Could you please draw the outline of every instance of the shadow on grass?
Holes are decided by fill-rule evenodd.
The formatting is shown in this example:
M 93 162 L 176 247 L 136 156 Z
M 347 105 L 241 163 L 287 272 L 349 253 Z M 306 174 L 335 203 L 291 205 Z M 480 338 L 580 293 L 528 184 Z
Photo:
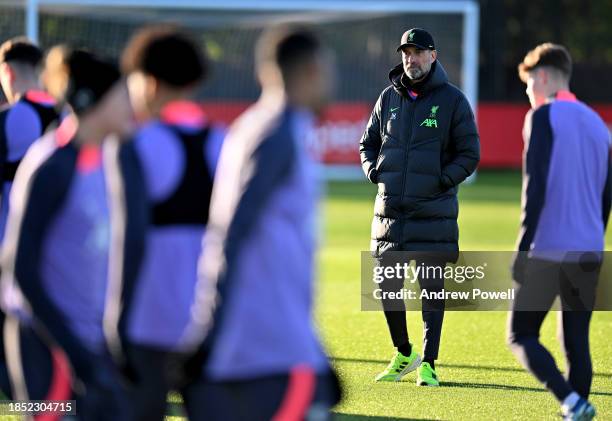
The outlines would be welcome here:
M 393 420 L 402 421 L 434 421 L 433 419 L 419 418 L 405 418 L 391 417 L 371 416 L 350 414 L 338 413 L 334 412 L 333 421 L 389 421 Z M 168 402 L 165 417 L 175 417 L 187 419 L 185 409 L 181 403 L 175 402 Z
M 436 367 L 451 368 L 475 370 L 487 369 L 499 371 L 516 372 L 521 372 L 526 371 L 521 368 L 509 367 L 502 367 L 483 365 L 473 366 L 475 365 L 456 364 L 440 363 L 436 363 Z M 340 356 L 336 358 L 332 358 L 332 361 L 345 362 L 357 362 L 371 364 L 388 364 L 388 360 L 370 359 L 344 358 Z M 612 373 L 600 372 L 594 373 L 594 377 L 612 378 Z
M 546 392 L 548 391 L 542 388 L 530 387 L 511 385 L 506 385 L 486 383 L 457 382 L 448 381 L 444 381 L 441 383 L 441 387 L 473 388 L 495 389 L 502 390 L 522 391 L 537 392 Z M 612 392 L 591 392 L 590 395 L 603 396 L 612 396 Z
M 419 418 L 408 418 L 388 417 L 370 416 L 350 414 L 334 413 L 334 421 L 387 421 L 391 420 L 404 421 L 434 421 L 433 419 Z

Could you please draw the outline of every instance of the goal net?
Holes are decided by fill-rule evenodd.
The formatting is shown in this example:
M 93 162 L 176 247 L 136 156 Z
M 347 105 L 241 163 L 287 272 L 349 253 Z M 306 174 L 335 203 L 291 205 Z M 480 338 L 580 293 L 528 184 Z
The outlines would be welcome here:
M 475 1 L 299 1 L 273 1 L 139 0 L 7 0 L 0 4 L 0 38 L 5 39 L 20 34 L 27 34 L 45 48 L 61 42 L 89 48 L 111 57 L 117 57 L 131 34 L 140 26 L 156 22 L 177 23 L 190 29 L 206 49 L 213 62 L 213 75 L 197 95 L 211 118 L 228 124 L 258 96 L 259 92 L 253 70 L 254 45 L 261 31 L 270 25 L 283 22 L 298 22 L 311 24 L 336 54 L 339 75 L 335 99 L 309 143 L 318 151 L 330 177 L 363 177 L 359 172 L 358 141 L 364 129 L 372 107 L 382 89 L 388 85 L 388 70 L 401 60 L 396 48 L 402 33 L 412 27 L 422 27 L 431 32 L 435 38 L 439 56 L 453 83 L 461 87 L 475 108 L 477 95 L 478 18 L 478 7 Z

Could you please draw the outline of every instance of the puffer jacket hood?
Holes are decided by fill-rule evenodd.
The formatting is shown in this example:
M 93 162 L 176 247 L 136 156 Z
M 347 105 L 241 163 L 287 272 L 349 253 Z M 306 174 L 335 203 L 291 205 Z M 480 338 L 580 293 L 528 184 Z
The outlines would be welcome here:
M 389 79 L 395 91 L 404 97 L 408 98 L 407 86 L 411 90 L 419 94 L 424 94 L 446 84 L 448 81 L 448 76 L 442 65 L 436 60 L 433 64 L 427 76 L 423 81 L 411 86 L 405 73 L 401 62 L 389 71 Z

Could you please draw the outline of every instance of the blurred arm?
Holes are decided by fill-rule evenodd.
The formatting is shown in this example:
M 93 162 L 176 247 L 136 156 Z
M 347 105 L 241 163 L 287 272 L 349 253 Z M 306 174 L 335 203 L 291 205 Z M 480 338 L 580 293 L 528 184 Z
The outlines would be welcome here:
M 545 105 L 527 114 L 524 128 L 525 150 L 523 172 L 523 186 L 522 209 L 521 228 L 517 244 L 519 251 L 529 251 L 535 235 L 540 215 L 543 207 L 546 194 L 546 187 L 550 164 L 553 142 L 553 135 L 549 117 L 550 106 Z
M 236 268 L 240 252 L 258 223 L 267 205 L 281 183 L 285 181 L 294 167 L 297 152 L 291 136 L 286 133 L 278 133 L 263 140 L 240 169 L 241 173 L 240 186 L 227 186 L 240 189 L 235 209 L 226 231 L 224 225 L 215 221 L 225 219 L 215 212 L 215 200 L 219 200 L 214 191 L 209 223 L 205 237 L 203 253 L 200 264 L 201 268 L 197 289 L 195 306 L 193 312 L 193 321 L 197 336 L 203 336 L 203 339 L 196 338 L 195 351 L 189 351 L 193 355 L 186 363 L 184 372 L 187 377 L 199 373 L 209 354 L 218 334 L 226 308 L 227 296 L 232 293 L 234 277 L 233 272 Z M 215 192 L 224 189 L 223 180 L 218 178 Z M 187 348 L 191 347 L 192 338 L 187 335 Z M 260 247 L 266 247 L 264 242 Z
M 602 198 L 603 212 L 602 214 L 604 226 L 604 232 L 606 230 L 609 218 L 612 202 L 612 154 L 608 154 L 608 165 L 606 181 Z
M 1 201 L 4 188 L 4 183 L 5 177 L 4 170 L 7 159 L 8 153 L 7 147 L 6 128 L 6 117 L 9 110 L 0 111 L 0 199 Z
M 87 379 L 95 368 L 91 362 L 93 359 L 89 350 L 83 346 L 73 334 L 68 322 L 61 311 L 47 294 L 40 274 L 43 248 L 48 228 L 62 205 L 70 185 L 74 163 L 61 162 L 48 160 L 32 175 L 29 191 L 25 193 L 22 215 L 13 215 L 9 223 L 20 223 L 16 244 L 10 245 L 15 247 L 15 261 L 14 272 L 17 283 L 30 304 L 35 317 L 67 354 L 78 376 L 82 379 Z
M 114 237 L 122 238 L 123 244 L 116 245 L 121 251 L 116 256 L 111 252 L 112 258 L 118 260 L 122 270 L 108 287 L 110 292 L 107 296 L 105 314 L 105 323 L 111 323 L 119 337 L 107 336 L 110 347 L 116 358 L 120 339 L 125 342 L 127 333 L 127 323 L 131 311 L 139 273 L 144 255 L 146 235 L 149 222 L 150 211 L 146 185 L 142 166 L 136 151 L 134 141 L 117 145 L 118 151 L 107 158 L 114 160 L 113 165 L 108 165 L 106 169 L 109 175 L 109 181 L 112 187 L 110 200 L 113 205 L 113 211 L 123 215 L 115 215 L 111 221 L 114 230 L 121 230 Z M 120 183 L 123 189 L 118 189 L 115 183 Z M 112 287 L 120 284 L 119 288 Z

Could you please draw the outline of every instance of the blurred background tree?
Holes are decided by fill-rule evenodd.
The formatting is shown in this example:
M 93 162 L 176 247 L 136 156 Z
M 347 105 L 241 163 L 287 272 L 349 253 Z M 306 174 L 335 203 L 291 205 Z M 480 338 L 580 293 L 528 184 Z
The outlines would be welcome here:
M 548 41 L 567 45 L 574 60 L 574 75 L 572 81 L 572 88 L 579 97 L 587 101 L 602 102 L 612 102 L 612 0 L 480 0 L 481 14 L 480 49 L 480 72 L 479 76 L 480 100 L 491 101 L 524 101 L 524 86 L 517 77 L 516 66 L 528 51 L 540 43 Z

